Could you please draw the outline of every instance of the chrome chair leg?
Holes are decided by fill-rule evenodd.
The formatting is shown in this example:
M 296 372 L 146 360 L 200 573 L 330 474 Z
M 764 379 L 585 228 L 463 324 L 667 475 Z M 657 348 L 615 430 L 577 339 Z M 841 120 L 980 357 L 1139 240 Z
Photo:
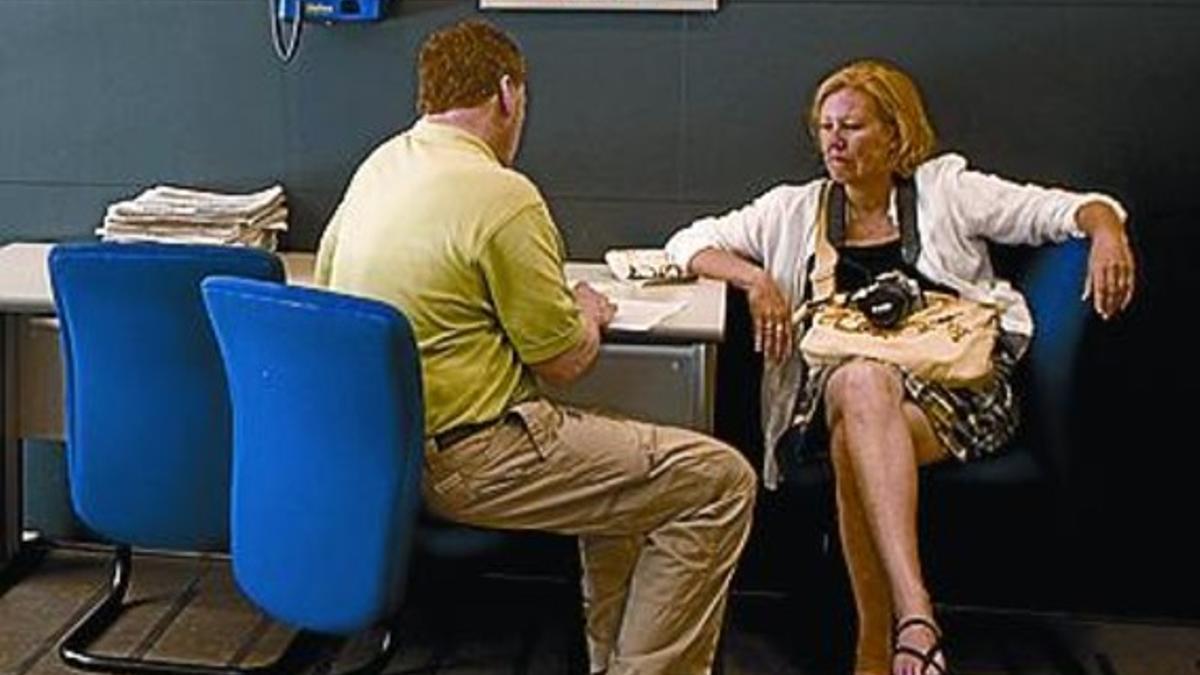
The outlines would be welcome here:
M 194 675 L 284 675 L 299 672 L 323 659 L 332 661 L 343 642 L 342 638 L 300 630 L 280 656 L 272 662 L 258 666 L 247 667 L 103 655 L 87 651 L 88 647 L 106 631 L 123 613 L 132 571 L 132 552 L 128 545 L 117 546 L 112 563 L 108 592 L 70 630 L 59 646 L 59 654 L 63 661 L 72 667 L 87 671 L 102 672 Z M 381 672 L 398 649 L 394 628 L 389 627 L 384 633 L 374 654 L 364 665 L 338 675 L 365 675 Z

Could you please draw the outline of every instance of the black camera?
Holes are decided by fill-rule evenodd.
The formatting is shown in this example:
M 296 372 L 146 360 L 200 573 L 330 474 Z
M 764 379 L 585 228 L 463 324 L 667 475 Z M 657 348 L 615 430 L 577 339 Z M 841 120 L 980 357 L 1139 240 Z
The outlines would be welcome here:
M 849 301 L 875 326 L 882 329 L 896 328 L 909 314 L 924 307 L 924 298 L 918 282 L 896 269 L 879 275 L 868 285 L 856 291 L 850 296 Z

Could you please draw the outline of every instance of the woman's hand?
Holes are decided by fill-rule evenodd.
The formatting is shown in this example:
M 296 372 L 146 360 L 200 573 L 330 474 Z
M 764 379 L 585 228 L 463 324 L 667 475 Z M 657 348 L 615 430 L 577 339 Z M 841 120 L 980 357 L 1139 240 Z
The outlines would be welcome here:
M 706 248 L 695 254 L 689 263 L 690 270 L 705 276 L 725 280 L 746 291 L 753 324 L 754 338 L 754 349 L 776 363 L 781 363 L 791 356 L 793 335 L 791 320 L 791 303 L 771 277 L 760 265 L 728 252 L 714 248 Z
M 1095 310 L 1103 319 L 1108 320 L 1127 307 L 1133 298 L 1136 281 L 1136 268 L 1133 254 L 1123 225 L 1114 211 L 1105 204 L 1094 202 L 1080 209 L 1079 216 L 1080 226 L 1090 235 L 1091 243 L 1087 275 L 1083 296 L 1084 301 L 1091 298 Z
M 781 363 L 790 357 L 792 351 L 793 329 L 791 322 L 791 304 L 774 281 L 765 271 L 760 270 L 747 290 L 749 306 L 753 323 L 755 352 L 763 352 L 765 357 L 776 363 Z

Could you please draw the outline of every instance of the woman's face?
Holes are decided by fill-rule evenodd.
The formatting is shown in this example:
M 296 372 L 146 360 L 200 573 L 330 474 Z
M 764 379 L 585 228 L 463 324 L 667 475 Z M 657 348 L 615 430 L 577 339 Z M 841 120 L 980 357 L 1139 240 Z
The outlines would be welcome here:
M 848 87 L 839 90 L 828 96 L 820 106 L 819 129 L 819 141 L 824 163 L 831 178 L 842 184 L 860 184 L 890 177 L 894 170 L 893 151 L 895 144 L 894 134 L 890 127 L 881 119 L 874 99 L 860 90 Z

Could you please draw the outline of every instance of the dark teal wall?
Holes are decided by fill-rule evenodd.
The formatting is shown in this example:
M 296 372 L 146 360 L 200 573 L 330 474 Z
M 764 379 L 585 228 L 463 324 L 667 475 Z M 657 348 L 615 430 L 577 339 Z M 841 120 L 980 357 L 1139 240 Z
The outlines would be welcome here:
M 962 150 L 981 166 L 1016 176 L 1110 188 L 1135 207 L 1141 221 L 1196 212 L 1197 192 L 1178 189 L 1200 160 L 1200 87 L 1193 86 L 1200 57 L 1200 8 L 1188 2 L 791 2 L 783 0 L 729 0 L 718 14 L 584 13 L 493 13 L 525 46 L 532 66 L 532 111 L 520 165 L 542 185 L 576 256 L 596 257 L 608 244 L 651 244 L 694 215 L 734 205 L 777 181 L 811 176 L 817 168 L 797 121 L 816 79 L 847 59 L 868 54 L 889 57 L 911 69 L 923 85 L 946 147 Z M 311 249 L 352 168 L 373 145 L 413 119 L 413 59 L 419 40 L 430 28 L 475 11 L 473 3 L 436 0 L 394 1 L 389 21 L 372 26 L 309 27 L 296 62 L 286 68 L 275 61 L 268 43 L 267 0 L 4 0 L 0 42 L 0 239 L 83 236 L 98 223 L 105 204 L 161 181 L 246 190 L 282 179 L 295 209 L 291 245 Z
M 654 245 L 689 218 L 736 205 L 777 182 L 814 176 L 818 164 L 798 125 L 807 98 L 820 76 L 854 56 L 883 56 L 903 64 L 920 80 L 945 147 L 962 151 L 979 166 L 1011 176 L 1106 189 L 1130 206 L 1144 272 L 1143 294 L 1125 322 L 1089 328 L 1077 424 L 1088 486 L 1078 583 L 1080 598 L 1091 607 L 1200 614 L 1189 531 L 1154 537 L 1146 526 L 1165 521 L 1194 530 L 1197 440 L 1190 424 L 1200 388 L 1194 343 L 1178 326 L 1199 291 L 1193 258 L 1200 242 L 1200 3 L 1141 0 L 925 0 L 726 0 L 717 14 L 585 13 L 492 13 L 523 43 L 531 64 L 531 111 L 520 166 L 541 185 L 576 257 L 596 258 L 609 245 Z M 282 180 L 294 211 L 290 247 L 311 249 L 354 166 L 377 143 L 413 120 L 414 53 L 429 29 L 475 11 L 473 1 L 400 0 L 382 25 L 308 28 L 297 60 L 286 68 L 276 61 L 268 42 L 267 0 L 0 0 L 0 241 L 88 236 L 109 203 L 160 181 L 244 191 Z

